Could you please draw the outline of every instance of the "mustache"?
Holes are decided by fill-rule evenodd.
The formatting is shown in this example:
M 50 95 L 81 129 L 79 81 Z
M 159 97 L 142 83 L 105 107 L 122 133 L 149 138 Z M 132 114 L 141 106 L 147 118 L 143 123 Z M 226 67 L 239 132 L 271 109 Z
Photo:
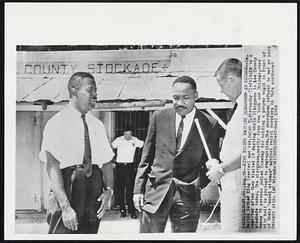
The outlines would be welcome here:
M 185 109 L 187 108 L 184 106 L 176 106 L 176 108 L 180 108 Z

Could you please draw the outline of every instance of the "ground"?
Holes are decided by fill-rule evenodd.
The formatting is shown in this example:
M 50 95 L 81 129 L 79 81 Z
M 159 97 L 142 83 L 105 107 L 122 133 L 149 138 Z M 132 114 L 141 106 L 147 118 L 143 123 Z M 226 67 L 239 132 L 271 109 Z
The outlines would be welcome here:
M 100 224 L 99 233 L 104 234 L 102 233 L 125 234 L 134 234 L 139 232 L 139 217 L 136 219 L 131 219 L 130 215 L 124 218 L 119 218 L 119 211 L 116 207 L 114 209 L 107 211 L 102 220 Z M 16 234 L 47 234 L 48 226 L 45 220 L 45 212 L 19 211 L 16 212 L 15 230 Z M 220 223 L 219 213 L 215 212 L 213 216 L 203 229 L 202 232 L 207 232 L 211 233 L 216 232 L 220 230 Z M 203 224 L 208 217 L 210 213 L 209 211 L 202 211 L 201 214 L 200 221 L 197 232 L 199 232 Z M 169 220 L 166 227 L 165 233 L 171 233 Z M 123 223 L 126 222 L 126 224 Z

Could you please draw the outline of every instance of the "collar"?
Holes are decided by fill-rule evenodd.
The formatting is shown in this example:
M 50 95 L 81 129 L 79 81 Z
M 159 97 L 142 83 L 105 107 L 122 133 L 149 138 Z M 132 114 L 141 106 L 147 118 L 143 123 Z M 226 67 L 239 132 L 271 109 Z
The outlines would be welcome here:
M 185 118 L 186 119 L 193 119 L 195 117 L 196 109 L 195 107 L 194 107 L 191 112 L 186 115 Z M 177 119 L 181 119 L 181 115 L 180 115 L 175 112 L 176 113 L 176 117 Z
M 73 106 L 69 103 L 68 105 L 68 109 L 76 116 L 80 117 L 81 118 L 82 113 L 80 112 Z M 88 112 L 84 115 L 88 116 L 89 112 Z

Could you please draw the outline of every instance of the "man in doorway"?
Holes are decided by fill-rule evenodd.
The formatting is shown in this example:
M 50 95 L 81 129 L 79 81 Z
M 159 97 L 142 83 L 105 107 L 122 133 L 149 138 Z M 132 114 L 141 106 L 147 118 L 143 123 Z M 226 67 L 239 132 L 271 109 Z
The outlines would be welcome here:
M 140 233 L 151 233 L 164 232 L 168 217 L 170 216 L 172 232 L 196 232 L 200 214 L 200 197 L 201 189 L 205 187 L 210 182 L 206 175 L 207 170 L 205 164 L 208 158 L 206 154 L 194 120 L 198 121 L 202 129 L 211 154 L 214 158 L 218 158 L 219 144 L 219 133 L 218 124 L 216 120 L 195 108 L 195 102 L 198 97 L 197 87 L 195 82 L 191 77 L 183 76 L 175 80 L 172 87 L 173 93 L 173 108 L 155 111 L 151 119 L 147 136 L 143 150 L 141 161 L 139 165 L 135 182 L 134 195 L 134 202 L 137 209 L 141 210 Z
M 86 234 L 97 233 L 100 221 L 108 206 L 108 202 L 112 195 L 112 190 L 105 186 L 103 179 L 103 173 L 100 168 L 105 163 L 111 161 L 113 157 L 113 153 L 107 138 L 104 126 L 101 121 L 88 112 L 95 106 L 97 99 L 97 90 L 94 78 L 91 74 L 83 72 L 77 72 L 72 75 L 68 83 L 68 89 L 70 98 L 69 105 L 61 111 L 54 115 L 46 124 L 43 134 L 43 140 L 40 155 L 40 160 L 47 163 L 47 170 L 51 185 L 51 189 L 49 197 L 49 207 L 47 220 L 49 224 L 49 229 L 48 233 L 61 234 Z
M 206 164 L 209 171 L 207 174 L 212 181 L 221 181 L 222 188 L 221 197 L 221 227 L 223 231 L 227 231 L 236 232 L 240 230 L 241 222 L 241 162 L 242 146 L 243 120 L 243 107 L 242 84 L 242 63 L 239 59 L 231 58 L 222 62 L 216 72 L 216 78 L 221 90 L 231 101 L 235 103 L 233 115 L 228 123 L 220 154 L 220 161 L 215 159 L 209 160 Z
M 136 148 L 142 148 L 144 143 L 144 142 L 133 136 L 132 137 L 132 132 L 131 128 L 125 128 L 122 136 L 116 138 L 112 143 L 112 147 L 117 150 L 116 163 L 116 189 L 117 193 L 116 195 L 120 208 L 120 218 L 126 217 L 125 196 L 125 190 L 126 192 L 126 199 L 128 206 L 128 212 L 133 219 L 137 218 L 133 201 L 133 191 L 135 174 L 134 173 L 134 157 Z

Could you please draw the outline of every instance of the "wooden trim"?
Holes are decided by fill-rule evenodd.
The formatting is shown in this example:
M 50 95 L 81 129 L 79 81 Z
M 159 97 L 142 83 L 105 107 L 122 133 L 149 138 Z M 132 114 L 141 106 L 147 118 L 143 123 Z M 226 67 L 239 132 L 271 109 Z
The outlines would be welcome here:
M 40 111 L 36 112 L 35 113 L 35 125 L 36 129 L 34 130 L 35 134 L 34 145 L 34 152 L 35 156 L 34 167 L 38 169 L 39 173 L 37 173 L 34 175 L 35 179 L 35 210 L 40 211 L 42 210 L 42 204 L 41 200 L 42 200 L 41 194 L 42 190 L 42 185 L 43 179 L 42 181 L 41 167 L 39 157 L 40 148 L 41 138 L 41 121 L 42 112 L 38 112 Z
M 144 111 L 154 110 L 158 110 L 164 108 L 168 108 L 172 107 L 172 103 L 165 103 L 165 101 L 138 101 L 134 102 L 124 102 L 118 103 L 120 102 L 104 103 L 98 103 L 94 111 L 139 111 L 146 110 Z M 199 109 L 204 109 L 208 108 L 213 109 L 229 109 L 233 108 L 233 102 L 198 102 L 195 106 Z M 41 105 L 25 104 L 17 104 L 16 109 L 18 111 L 43 111 L 42 107 Z M 61 103 L 57 104 L 49 105 L 45 111 L 59 111 L 63 109 L 68 103 Z

